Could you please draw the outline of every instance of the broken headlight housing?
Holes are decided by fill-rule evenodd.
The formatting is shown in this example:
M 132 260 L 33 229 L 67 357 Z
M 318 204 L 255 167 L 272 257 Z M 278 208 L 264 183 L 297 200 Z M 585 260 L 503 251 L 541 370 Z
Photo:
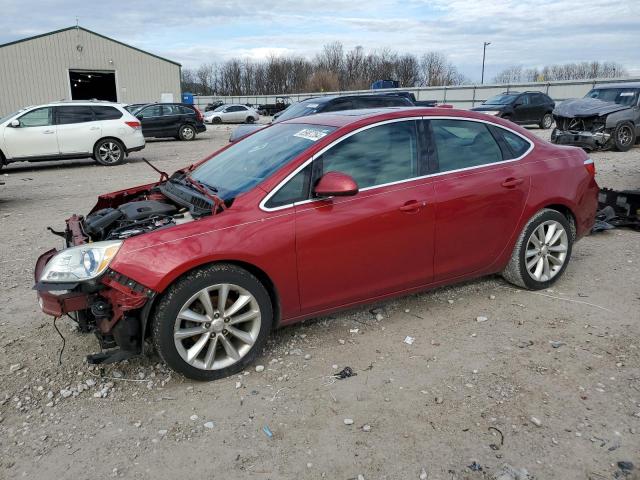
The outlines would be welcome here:
M 115 241 L 101 241 L 69 248 L 59 252 L 48 262 L 43 271 L 40 278 L 40 282 L 53 283 L 65 283 L 87 281 L 95 278 L 104 272 L 117 253 L 123 242 L 119 240 Z

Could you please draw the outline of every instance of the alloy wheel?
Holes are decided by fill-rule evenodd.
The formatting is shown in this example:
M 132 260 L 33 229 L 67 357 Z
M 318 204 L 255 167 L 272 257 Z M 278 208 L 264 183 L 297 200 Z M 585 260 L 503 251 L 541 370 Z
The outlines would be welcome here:
M 105 142 L 99 147 L 98 152 L 100 159 L 103 163 L 116 163 L 120 160 L 122 153 L 120 146 L 117 143 L 110 141 Z
M 550 115 L 548 114 L 543 117 L 543 128 L 546 129 L 550 128 L 552 124 L 553 121 L 553 117 Z
M 236 363 L 248 353 L 258 338 L 261 325 L 261 312 L 256 298 L 245 289 L 237 285 L 224 283 L 204 288 L 192 296 L 180 309 L 174 325 L 174 340 L 176 348 L 182 359 L 193 367 L 204 370 L 215 370 L 228 367 Z
M 192 128 L 187 126 L 188 127 L 183 127 L 182 132 L 183 139 L 190 140 L 194 137 L 195 133 L 193 129 Z
M 620 145 L 626 146 L 630 144 L 632 140 L 633 134 L 630 127 L 628 126 L 622 126 L 619 130 L 617 136 L 618 134 L 618 141 Z
M 568 235 L 563 226 L 557 221 L 551 220 L 540 224 L 532 233 L 528 239 L 525 254 L 526 269 L 531 278 L 539 282 L 546 282 L 552 279 L 561 271 L 566 259 L 569 245 Z

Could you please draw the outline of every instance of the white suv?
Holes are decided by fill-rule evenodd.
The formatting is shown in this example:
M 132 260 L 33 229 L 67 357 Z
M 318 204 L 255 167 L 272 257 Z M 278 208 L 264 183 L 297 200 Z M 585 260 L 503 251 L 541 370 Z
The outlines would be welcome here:
M 143 149 L 145 144 L 140 121 L 132 115 L 120 105 L 115 103 L 90 101 L 74 101 L 27 107 L 0 119 L 0 168 L 5 164 L 20 161 L 37 161 L 84 158 L 92 157 L 100 164 L 109 166 L 119 164 L 131 152 Z

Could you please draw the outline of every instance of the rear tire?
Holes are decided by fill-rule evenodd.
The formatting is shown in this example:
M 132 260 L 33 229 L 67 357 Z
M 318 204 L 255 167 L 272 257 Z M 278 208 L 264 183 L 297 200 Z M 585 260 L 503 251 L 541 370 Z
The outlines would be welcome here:
M 556 210 L 548 209 L 542 209 L 533 216 L 526 225 L 518 238 L 508 265 L 502 273 L 503 278 L 514 285 L 531 290 L 538 290 L 547 288 L 559 279 L 569 263 L 575 234 L 575 230 L 565 216 Z
M 539 124 L 539 128 L 542 129 L 550 129 L 553 123 L 553 117 L 551 113 L 546 113 L 542 118 Z
M 111 138 L 107 138 L 98 141 L 94 146 L 93 157 L 99 164 L 107 166 L 113 166 L 122 163 L 125 156 L 125 149 L 122 143 L 118 140 Z
M 248 116 L 246 119 L 246 123 L 251 124 L 253 124 L 255 122 L 255 118 L 251 116 Z
M 273 322 L 273 310 L 269 294 L 261 282 L 248 271 L 231 264 L 216 264 L 190 272 L 171 286 L 155 308 L 152 329 L 153 343 L 161 358 L 174 370 L 191 379 L 203 381 L 210 381 L 230 376 L 239 372 L 252 362 L 264 346 Z
M 195 127 L 189 124 L 187 124 L 180 127 L 178 136 L 180 140 L 185 141 L 190 141 L 195 139 L 196 137 L 196 132 Z
M 631 149 L 635 143 L 636 139 L 635 126 L 630 122 L 622 122 L 616 126 L 613 132 L 613 137 L 615 146 L 617 150 L 621 152 L 625 152 Z

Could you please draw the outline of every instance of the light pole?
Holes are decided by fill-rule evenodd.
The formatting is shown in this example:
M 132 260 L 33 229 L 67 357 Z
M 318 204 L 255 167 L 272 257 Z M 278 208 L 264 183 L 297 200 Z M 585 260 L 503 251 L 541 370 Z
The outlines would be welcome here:
M 485 61 L 486 51 L 486 47 L 492 43 L 490 42 L 484 42 L 483 49 L 482 71 L 481 80 L 481 84 L 483 84 L 484 79 Z

